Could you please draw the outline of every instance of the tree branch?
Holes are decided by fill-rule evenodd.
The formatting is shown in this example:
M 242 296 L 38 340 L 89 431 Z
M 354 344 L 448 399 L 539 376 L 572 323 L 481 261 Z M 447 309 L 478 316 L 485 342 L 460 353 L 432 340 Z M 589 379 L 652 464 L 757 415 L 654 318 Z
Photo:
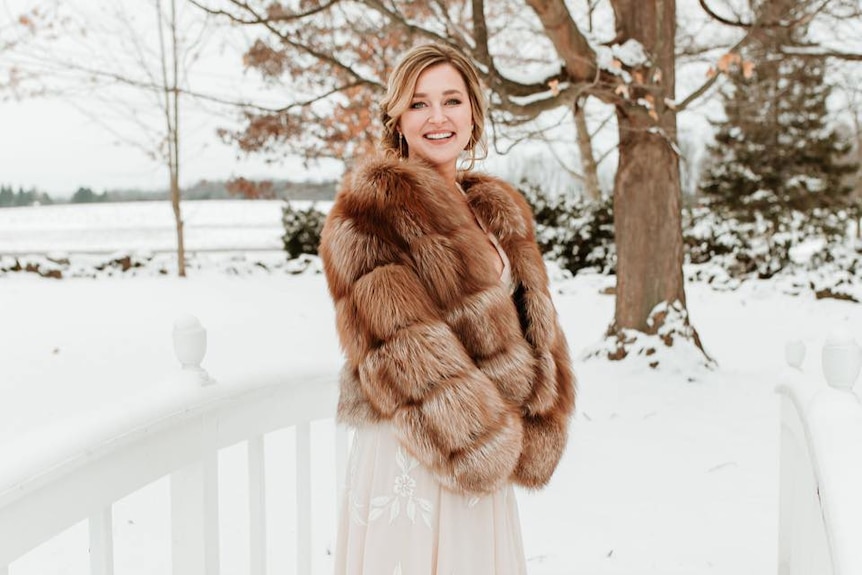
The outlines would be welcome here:
M 291 22 L 301 20 L 327 10 L 331 8 L 343 0 L 331 0 L 327 2 L 303 12 L 292 13 L 285 10 L 277 10 L 273 7 L 271 7 L 268 14 L 264 20 L 267 22 L 282 23 Z M 226 16 L 236 23 L 245 24 L 260 24 L 260 21 L 247 21 L 235 16 L 227 11 L 210 8 L 202 4 L 197 0 L 187 0 L 188 2 L 211 15 L 222 16 Z M 240 0 L 227 0 L 234 5 L 250 13 L 256 14 L 255 10 L 247 2 Z
M 221 16 L 226 17 L 234 23 L 244 25 L 255 25 L 259 22 L 244 20 L 234 14 L 225 10 L 211 8 L 202 4 L 196 0 L 186 0 L 191 4 L 209 14 L 215 16 Z
M 847 61 L 862 61 L 862 54 L 850 53 L 827 50 L 807 51 L 802 49 L 796 50 L 792 47 L 781 47 L 779 52 L 783 55 L 804 58 L 815 58 L 813 59 L 829 58 Z
M 597 59 L 595 54 L 573 20 L 564 0 L 525 0 L 538 16 L 558 55 L 563 59 L 566 71 L 573 82 L 591 82 L 597 75 Z
M 386 88 L 381 82 L 363 77 L 348 65 L 343 63 L 330 53 L 323 52 L 297 41 L 274 26 L 273 22 L 278 21 L 264 17 L 246 2 L 239 0 L 226 0 L 235 6 L 247 12 L 252 20 L 240 20 L 244 23 L 262 25 L 283 43 L 322 62 L 326 63 L 360 82 L 375 86 L 381 89 Z M 340 0 L 334 0 L 326 4 L 327 9 L 335 6 Z M 319 14 L 319 9 L 314 12 Z
M 713 19 L 728 26 L 746 28 L 751 28 L 752 23 L 739 20 L 733 20 L 722 16 L 717 13 L 708 5 L 706 0 L 699 0 L 699 3 L 702 9 Z
M 717 70 L 715 74 L 702 85 L 678 104 L 673 107 L 677 113 L 684 111 L 690 105 L 708 91 L 718 80 L 723 73 Z
M 454 21 L 451 17 L 448 10 L 447 3 L 443 0 L 434 0 L 431 6 L 436 8 L 438 15 L 445 25 L 449 34 L 452 35 L 456 42 L 462 46 L 467 47 L 469 44 L 468 38 L 463 27 Z
M 178 86 L 176 89 L 178 93 L 201 101 L 248 110 L 254 110 L 262 113 L 275 114 L 285 113 L 294 109 L 307 107 L 336 93 L 365 85 L 377 87 L 362 80 L 339 85 L 321 94 L 308 99 L 295 102 L 279 107 L 270 107 L 248 102 L 232 100 L 183 88 Z M 45 67 L 46 72 L 62 70 L 74 70 L 93 77 L 112 81 L 132 87 L 148 90 L 160 94 L 165 90 L 165 86 L 154 79 L 144 80 L 134 78 L 117 73 L 105 71 L 101 69 L 88 67 L 69 61 L 60 61 L 53 59 L 41 61 L 38 58 L 34 60 L 49 65 Z
M 460 50 L 469 50 L 470 46 L 463 46 L 458 44 L 449 38 L 427 29 L 416 25 L 407 20 L 403 15 L 396 11 L 385 6 L 382 1 L 374 0 L 363 0 L 363 4 L 367 5 L 387 17 L 405 30 L 427 38 L 435 42 L 441 43 Z
M 825 10 L 831 0 L 823 0 L 821 4 L 809 13 L 805 13 L 806 2 L 802 2 L 802 4 L 793 8 L 787 10 L 786 15 L 792 14 L 798 10 L 803 13 L 799 16 L 787 21 L 763 19 L 747 22 L 738 19 L 734 20 L 722 16 L 718 14 L 708 5 L 706 0 L 698 0 L 701 7 L 711 18 L 719 22 L 728 26 L 750 29 L 751 28 L 794 28 L 809 21 L 816 15 Z

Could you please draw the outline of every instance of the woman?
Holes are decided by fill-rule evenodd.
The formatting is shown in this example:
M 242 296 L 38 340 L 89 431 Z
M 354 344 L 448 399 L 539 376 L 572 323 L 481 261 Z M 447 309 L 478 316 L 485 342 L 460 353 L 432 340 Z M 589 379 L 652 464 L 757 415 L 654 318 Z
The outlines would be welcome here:
M 531 209 L 519 193 L 501 180 L 470 171 L 477 149 L 483 148 L 485 106 L 476 70 L 460 53 L 445 46 L 427 45 L 411 49 L 392 72 L 382 105 L 383 154 L 364 163 L 345 179 L 325 224 L 320 249 L 346 362 L 340 378 L 339 421 L 356 427 L 336 555 L 336 573 L 354 575 L 501 575 L 527 572 L 512 483 L 536 489 L 547 483 L 565 448 L 569 418 L 574 408 L 574 384 L 567 347 L 548 290 L 548 278 L 534 238 Z M 458 172 L 458 159 L 467 151 L 470 168 Z

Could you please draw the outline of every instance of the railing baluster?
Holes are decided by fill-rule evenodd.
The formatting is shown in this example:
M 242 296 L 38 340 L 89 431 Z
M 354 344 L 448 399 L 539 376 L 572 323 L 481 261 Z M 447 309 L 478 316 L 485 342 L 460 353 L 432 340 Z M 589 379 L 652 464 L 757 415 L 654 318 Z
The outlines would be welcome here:
M 117 498 L 132 494 L 158 479 L 169 479 L 170 525 L 172 574 L 181 575 L 218 575 L 220 571 L 218 450 L 248 440 L 249 475 L 250 575 L 266 575 L 268 567 L 267 521 L 276 517 L 267 512 L 265 434 L 294 427 L 296 444 L 296 551 L 297 574 L 308 575 L 313 567 L 311 422 L 297 424 L 297 418 L 328 418 L 334 409 L 335 390 L 333 374 L 326 373 L 312 383 L 304 376 L 295 382 L 283 376 L 254 379 L 232 388 L 211 387 L 197 394 L 192 386 L 204 384 L 200 377 L 177 377 L 177 385 L 186 386 L 175 394 L 146 396 L 153 403 L 121 427 L 112 417 L 98 423 L 84 436 L 71 438 L 62 451 L 47 453 L 37 472 L 10 470 L 1 479 L 15 488 L 4 492 L 0 507 L 0 575 L 15 573 L 18 559 L 40 544 L 55 539 L 56 533 L 83 520 L 88 521 L 89 575 L 112 575 L 116 572 L 112 517 Z M 347 467 L 347 431 L 337 428 L 337 481 L 342 491 Z M 297 397 L 303 398 L 297 409 L 284 409 L 284 405 L 296 406 Z M 292 511 L 289 507 L 275 511 L 281 514 Z M 333 471 L 329 460 L 326 473 Z M 275 385 L 282 380 L 291 385 Z
M 311 573 L 311 469 L 310 425 L 307 421 L 296 425 L 296 466 L 297 480 L 296 484 L 297 508 L 297 575 L 305 575 Z
M 266 561 L 267 538 L 266 521 L 265 470 L 264 437 L 259 435 L 248 440 L 249 503 L 250 545 L 250 575 L 263 575 L 267 572 Z
M 204 455 L 202 459 L 171 474 L 172 544 L 173 575 L 219 575 L 218 490 L 217 451 L 209 450 Z
M 113 575 L 114 570 L 113 557 L 113 541 L 112 508 L 108 506 L 89 518 L 90 564 L 91 575 Z

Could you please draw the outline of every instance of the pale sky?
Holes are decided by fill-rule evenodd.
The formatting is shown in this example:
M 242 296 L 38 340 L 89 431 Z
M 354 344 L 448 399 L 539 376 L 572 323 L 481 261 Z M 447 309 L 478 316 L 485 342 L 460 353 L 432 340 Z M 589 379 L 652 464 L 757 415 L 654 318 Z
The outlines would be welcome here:
M 109 189 L 166 189 L 168 181 L 167 168 L 130 144 L 119 140 L 105 128 L 97 124 L 75 107 L 53 99 L 35 99 L 21 102 L 0 102 L 0 185 L 35 187 L 55 197 L 71 196 L 78 187 L 85 186 L 99 192 Z M 214 132 L 221 122 L 216 118 L 200 121 L 194 130 L 188 134 L 181 170 L 182 185 L 190 186 L 202 179 L 226 179 L 231 177 L 299 179 L 306 170 L 299 159 L 286 160 L 279 164 L 267 165 L 261 158 L 238 159 L 236 148 L 220 142 Z M 317 179 L 338 173 L 331 165 L 307 172 L 310 178 Z
M 0 98 L 0 185 L 35 187 L 56 197 L 69 196 L 81 185 L 100 191 L 120 188 L 167 189 L 167 168 L 147 154 L 164 130 L 164 117 L 150 95 L 138 90 L 107 87 L 95 90 L 83 84 L 82 75 L 53 69 L 44 77 L 60 86 L 60 96 L 12 100 Z M 150 75 L 158 75 L 158 38 L 153 3 L 139 0 L 62 0 L 63 14 L 70 19 L 59 41 L 46 42 L 40 36 L 12 54 L 0 51 L 0 83 L 9 67 L 41 66 L 57 57 L 90 68 L 146 79 L 146 71 L 134 60 L 136 51 L 146 55 Z M 181 114 L 181 184 L 187 187 L 203 179 L 215 180 L 241 176 L 248 178 L 318 179 L 338 176 L 341 167 L 336 163 L 306 169 L 297 157 L 269 165 L 259 156 L 238 158 L 238 149 L 219 140 L 215 129 L 237 127 L 235 110 L 188 100 Z M 188 68 L 188 88 L 228 99 L 255 101 L 276 108 L 286 101 L 285 90 L 279 86 L 263 87 L 256 73 L 243 71 L 241 56 L 250 39 L 244 30 L 220 28 L 199 35 L 201 13 L 186 3 L 178 3 L 180 25 L 195 60 Z M 0 43 L 16 31 L 17 16 L 36 5 L 35 0 L 0 0 Z M 87 28 L 85 34 L 76 34 L 75 30 Z

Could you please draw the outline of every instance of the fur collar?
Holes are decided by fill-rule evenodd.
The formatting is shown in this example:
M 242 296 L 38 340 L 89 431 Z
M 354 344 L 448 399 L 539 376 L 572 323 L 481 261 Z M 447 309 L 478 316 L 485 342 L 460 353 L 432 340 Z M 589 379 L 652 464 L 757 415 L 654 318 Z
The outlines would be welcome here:
M 534 235 L 531 210 L 522 195 L 505 181 L 490 175 L 471 171 L 458 173 L 458 180 L 465 192 L 473 214 L 458 208 L 462 205 L 453 199 L 457 191 L 450 188 L 430 165 L 419 160 L 402 160 L 382 154 L 362 164 L 345 180 L 347 184 L 340 193 L 340 201 L 349 205 L 348 212 L 370 214 L 391 220 L 407 220 L 413 225 L 404 227 L 409 236 L 421 232 L 443 231 L 469 223 L 474 214 L 504 244 L 515 238 L 532 239 Z

